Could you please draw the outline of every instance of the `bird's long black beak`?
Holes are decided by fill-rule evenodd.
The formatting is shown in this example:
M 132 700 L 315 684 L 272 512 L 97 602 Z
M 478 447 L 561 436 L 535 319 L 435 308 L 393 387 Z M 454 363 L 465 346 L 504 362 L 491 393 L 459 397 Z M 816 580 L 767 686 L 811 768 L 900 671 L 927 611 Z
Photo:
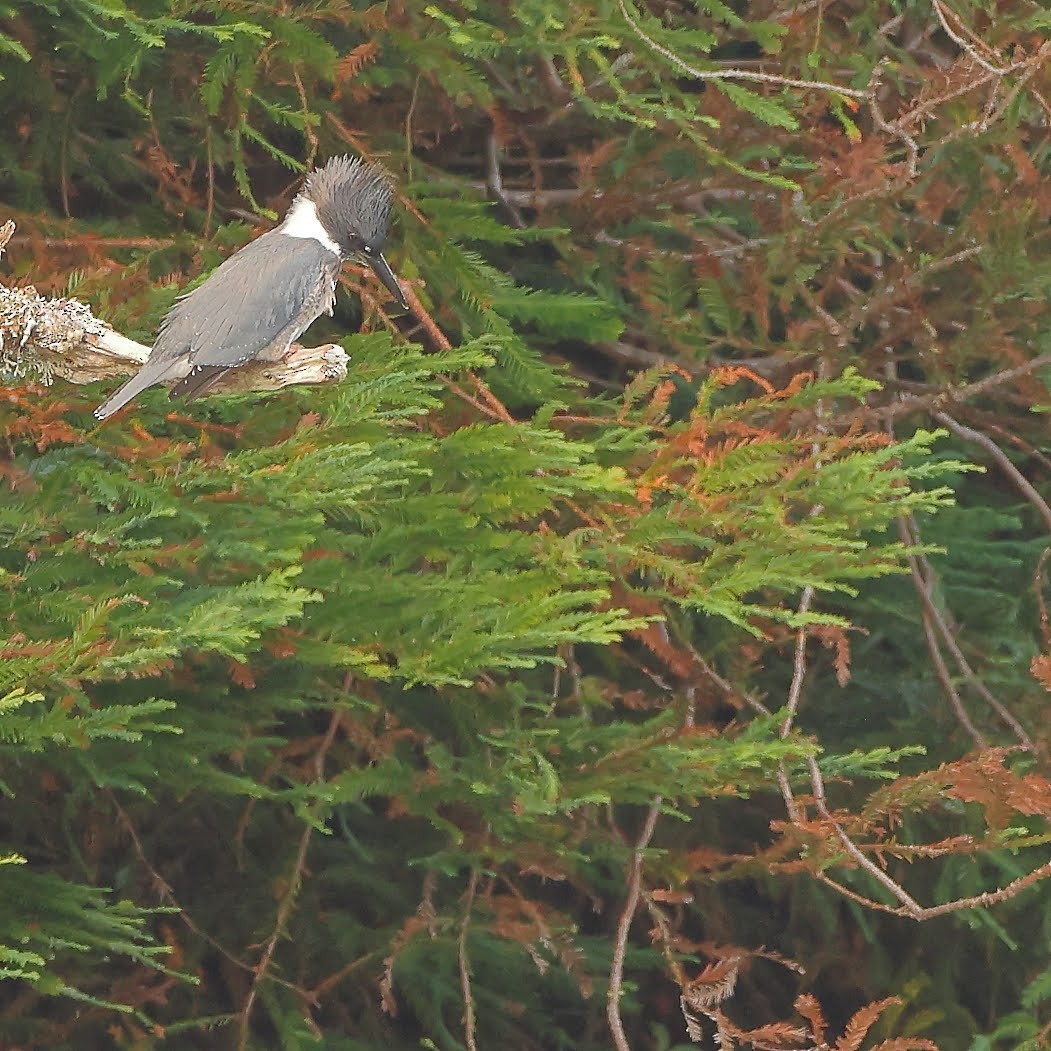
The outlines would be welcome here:
M 369 263 L 376 275 L 388 291 L 392 294 L 403 309 L 408 310 L 409 308 L 403 292 L 393 271 L 383 254 L 375 252 L 366 256 Z

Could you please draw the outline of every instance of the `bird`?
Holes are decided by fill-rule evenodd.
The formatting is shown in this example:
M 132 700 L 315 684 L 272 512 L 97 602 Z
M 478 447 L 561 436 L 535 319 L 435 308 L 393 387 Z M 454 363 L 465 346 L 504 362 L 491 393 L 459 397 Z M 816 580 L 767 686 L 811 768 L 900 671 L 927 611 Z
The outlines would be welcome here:
M 206 393 L 230 370 L 256 360 L 275 362 L 285 358 L 292 344 L 322 312 L 332 314 L 337 280 L 344 260 L 354 256 L 366 262 L 403 309 L 408 309 L 404 294 L 382 251 L 387 235 L 393 196 L 392 178 L 382 166 L 348 155 L 336 156 L 309 174 L 281 223 L 225 260 L 199 287 L 179 298 L 163 320 L 148 358 L 138 373 L 93 411 L 99 421 L 107 419 L 147 387 L 175 380 L 169 396 L 192 399 Z

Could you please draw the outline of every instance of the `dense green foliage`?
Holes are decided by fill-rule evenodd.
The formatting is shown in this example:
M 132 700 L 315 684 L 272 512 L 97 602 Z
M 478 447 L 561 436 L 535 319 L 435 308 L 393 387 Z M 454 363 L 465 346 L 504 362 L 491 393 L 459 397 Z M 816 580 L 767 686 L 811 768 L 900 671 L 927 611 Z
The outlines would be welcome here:
M 77 295 L 126 333 L 146 340 L 180 288 L 251 237 L 245 221 L 278 213 L 312 162 L 346 150 L 384 159 L 400 183 L 391 261 L 422 303 L 416 319 L 393 314 L 356 266 L 329 329 L 351 357 L 342 385 L 172 404 L 156 389 L 102 427 L 90 417 L 102 389 L 6 385 L 0 404 L 0 656 L 0 1047 L 664 1049 L 721 1034 L 724 1046 L 843 1047 L 1016 1049 L 1048 1046 L 1047 762 L 1051 635 L 1040 586 L 1048 528 L 1046 378 L 1051 367 L 1048 14 L 1023 0 L 853 4 L 390 3 L 210 0 L 0 0 L 0 218 L 18 222 L 3 280 Z

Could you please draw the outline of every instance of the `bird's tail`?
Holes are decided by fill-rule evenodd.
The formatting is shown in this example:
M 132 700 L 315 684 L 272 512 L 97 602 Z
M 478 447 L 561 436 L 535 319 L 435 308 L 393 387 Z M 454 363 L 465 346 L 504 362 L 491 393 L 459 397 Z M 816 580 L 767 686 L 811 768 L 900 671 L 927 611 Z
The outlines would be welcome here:
M 110 397 L 95 409 L 93 414 L 99 421 L 103 421 L 116 412 L 146 388 L 155 384 L 163 378 L 163 374 L 159 374 L 147 367 L 143 367 L 137 374 L 130 379 Z

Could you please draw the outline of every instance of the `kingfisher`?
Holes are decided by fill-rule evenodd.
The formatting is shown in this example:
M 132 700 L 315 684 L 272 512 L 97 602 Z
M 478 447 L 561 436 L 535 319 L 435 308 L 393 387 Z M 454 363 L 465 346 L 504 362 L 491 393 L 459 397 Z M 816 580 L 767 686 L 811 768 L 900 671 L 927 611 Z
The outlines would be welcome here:
M 138 373 L 93 412 L 97 419 L 105 420 L 147 387 L 175 380 L 169 396 L 194 398 L 208 392 L 226 372 L 252 361 L 276 362 L 286 357 L 291 345 L 322 313 L 332 314 L 336 286 L 343 261 L 353 256 L 366 262 L 403 309 L 408 309 L 404 294 L 382 251 L 387 234 L 393 197 L 392 179 L 383 167 L 352 156 L 337 156 L 311 173 L 281 223 L 228 258 L 196 289 L 181 297 L 163 320 L 148 359 Z

